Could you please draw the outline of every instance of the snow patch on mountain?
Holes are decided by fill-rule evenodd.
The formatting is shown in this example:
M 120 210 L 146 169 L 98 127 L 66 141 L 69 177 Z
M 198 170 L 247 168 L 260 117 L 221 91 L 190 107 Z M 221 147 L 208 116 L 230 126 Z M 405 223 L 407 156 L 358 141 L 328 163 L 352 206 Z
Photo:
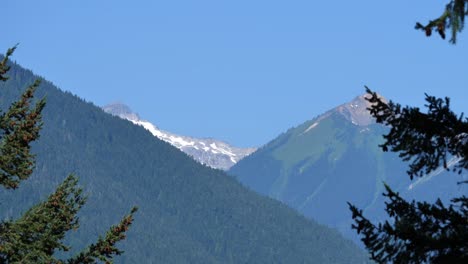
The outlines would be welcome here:
M 444 172 L 448 171 L 447 169 L 442 166 L 441 166 L 431 173 L 422 177 L 418 179 L 413 183 L 410 184 L 407 189 L 410 190 L 423 183 L 430 180 L 432 178 L 442 174 Z M 452 157 L 447 163 L 447 168 L 451 168 L 463 159 L 460 157 Z M 464 179 L 465 175 L 463 175 L 463 180 L 466 180 Z
M 232 146 L 225 142 L 219 140 L 207 138 L 202 139 L 179 135 L 169 132 L 160 129 L 149 121 L 143 120 L 127 106 L 121 103 L 113 103 L 103 107 L 103 111 L 127 120 L 136 125 L 142 126 L 154 136 L 171 144 L 192 157 L 197 161 L 213 168 L 227 170 L 243 158 L 247 156 L 256 150 L 256 148 L 240 148 Z
M 320 122 L 316 122 L 314 123 L 306 129 L 303 133 L 304 134 L 308 132 L 312 129 L 316 127 L 319 123 Z

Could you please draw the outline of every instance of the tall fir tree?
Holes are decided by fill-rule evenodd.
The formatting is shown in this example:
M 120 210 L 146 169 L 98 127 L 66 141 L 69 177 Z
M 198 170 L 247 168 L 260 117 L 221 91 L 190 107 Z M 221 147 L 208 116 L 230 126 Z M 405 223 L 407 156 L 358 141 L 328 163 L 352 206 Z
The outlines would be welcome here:
M 375 225 L 363 215 L 363 211 L 349 203 L 355 223 L 351 226 L 361 235 L 361 239 L 369 252 L 372 259 L 378 263 L 468 263 L 468 198 L 464 195 L 452 199 L 449 206 L 444 205 L 439 198 L 435 203 L 407 201 L 385 184 L 386 210 L 391 220 Z M 464 118 L 463 114 L 457 116 L 450 108 L 450 101 L 448 97 L 443 99 L 426 95 L 428 112 L 424 113 L 415 107 L 404 107 L 391 101 L 386 103 L 377 94 L 365 87 L 369 96 L 367 100 L 371 103 L 370 112 L 377 122 L 390 127 L 389 133 L 384 136 L 384 142 L 380 147 L 385 151 L 397 152 L 402 159 L 410 163 L 407 173 L 411 179 L 415 177 L 422 177 L 436 170 L 440 167 L 460 173 L 468 171 L 468 118 Z M 464 23 L 464 18 L 468 13 L 468 0 L 455 0 L 448 3 L 444 12 L 439 18 L 432 20 L 424 26 L 417 22 L 416 29 L 423 29 L 428 37 L 435 29 L 444 40 L 446 27 L 452 29 L 451 43 L 456 43 L 458 33 L 462 31 Z M 450 168 L 449 160 L 457 162 Z M 457 184 L 468 184 L 462 180 Z
M 392 221 L 388 221 L 375 225 L 363 215 L 363 211 L 349 203 L 355 223 L 351 226 L 362 236 L 362 240 L 371 255 L 372 259 L 379 263 L 466 263 L 468 259 L 468 198 L 464 196 L 453 198 L 448 208 L 438 199 L 434 204 L 426 202 L 408 202 L 386 185 L 386 191 L 383 195 L 387 197 L 386 210 Z M 426 97 L 428 113 L 423 113 L 416 107 L 403 107 L 392 102 L 386 103 L 381 100 L 376 93 L 366 89 L 369 95 L 367 99 L 371 104 L 370 113 L 375 117 L 377 122 L 391 127 L 390 132 L 384 136 L 385 142 L 381 146 L 384 151 L 389 151 L 399 152 L 402 159 L 410 162 L 408 173 L 411 178 L 425 176 L 442 166 L 447 169 L 460 173 L 468 169 L 468 120 L 462 115 L 458 116 L 450 110 L 449 98 L 441 99 L 430 96 Z M 459 161 L 452 167 L 448 166 L 448 159 L 455 159 Z
M 0 263 L 95 263 L 99 261 L 112 264 L 113 257 L 124 253 L 116 247 L 116 243 L 125 238 L 125 234 L 133 221 L 133 216 L 137 209 L 133 208 L 117 225 L 111 227 L 104 237 L 100 237 L 96 243 L 92 244 L 72 258 L 63 260 L 56 257 L 56 253 L 60 251 L 67 251 L 71 248 L 67 246 L 63 242 L 66 232 L 79 227 L 79 221 L 77 214 L 86 201 L 82 188 L 78 186 L 78 180 L 76 176 L 70 174 L 48 199 L 32 207 L 16 220 L 5 220 L 0 223 Z M 40 80 L 35 80 L 23 93 L 20 99 L 12 104 L 6 112 L 0 115 L 0 185 L 7 189 L 16 189 L 22 181 L 28 179 L 34 170 L 35 156 L 31 152 L 31 143 L 39 138 L 39 133 L 42 126 L 41 113 L 45 105 L 45 99 L 40 99 L 33 106 L 34 93 L 40 84 Z M 9 48 L 0 64 L 0 81 L 8 81 L 9 59 L 16 47 Z

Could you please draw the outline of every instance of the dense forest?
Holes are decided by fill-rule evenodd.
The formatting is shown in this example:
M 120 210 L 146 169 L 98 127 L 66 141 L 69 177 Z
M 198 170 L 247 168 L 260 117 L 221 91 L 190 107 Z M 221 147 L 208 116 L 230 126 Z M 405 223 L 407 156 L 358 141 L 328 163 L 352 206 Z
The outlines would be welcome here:
M 0 208 L 3 218 L 14 218 L 48 195 L 71 173 L 76 174 L 90 199 L 79 214 L 81 227 L 68 238 L 73 250 L 61 254 L 73 256 L 77 249 L 96 240 L 96 236 L 103 233 L 133 206 L 137 205 L 140 209 L 126 239 L 120 246 L 125 252 L 116 262 L 136 263 L 367 263 L 367 256 L 351 242 L 343 239 L 338 232 L 309 220 L 281 203 L 254 193 L 223 172 L 200 165 L 183 153 L 166 143 L 156 139 L 147 130 L 105 113 L 99 108 L 69 93 L 59 90 L 51 82 L 43 81 L 37 92 L 37 98 L 46 98 L 41 137 L 32 147 L 37 156 L 37 162 L 33 176 L 14 192 L 2 190 L 0 194 Z M 37 76 L 15 64 L 9 73 L 10 80 L 0 84 L 0 108 L 5 109 L 17 98 L 27 84 L 32 83 Z

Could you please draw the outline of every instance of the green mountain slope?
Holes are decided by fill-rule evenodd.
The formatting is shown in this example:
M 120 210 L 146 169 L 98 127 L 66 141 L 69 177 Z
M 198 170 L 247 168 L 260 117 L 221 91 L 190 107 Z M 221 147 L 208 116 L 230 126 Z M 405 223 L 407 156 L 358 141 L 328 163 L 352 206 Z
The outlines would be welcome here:
M 461 180 L 459 176 L 451 175 L 451 179 L 445 182 L 444 177 L 438 176 L 425 182 L 416 188 L 412 188 L 411 183 L 406 173 L 407 165 L 400 160 L 396 154 L 382 152 L 378 145 L 383 142 L 382 135 L 386 133 L 387 128 L 374 123 L 366 110 L 368 102 L 361 96 L 322 115 L 289 130 L 241 161 L 230 169 L 229 173 L 236 176 L 242 183 L 256 191 L 281 201 L 295 208 L 308 217 L 316 220 L 320 223 L 337 228 L 350 239 L 358 240 L 355 232 L 351 230 L 351 215 L 346 202 L 349 201 L 366 210 L 371 219 L 381 220 L 387 217 L 383 209 L 384 203 L 382 195 L 384 181 L 406 197 L 430 200 L 440 197 L 448 200 L 454 192 L 463 192 L 467 189 L 455 190 L 460 187 L 454 182 Z
M 156 139 L 145 129 L 105 113 L 101 109 L 70 94 L 59 90 L 45 80 L 38 91 L 38 97 L 47 96 L 47 103 L 44 113 L 44 126 L 39 140 L 34 146 L 34 151 L 37 155 L 37 164 L 34 175 L 17 190 L 13 192 L 2 190 L 0 194 L 0 211 L 3 217 L 14 217 L 45 197 L 70 173 L 76 173 L 90 198 L 80 214 L 81 227 L 68 238 L 73 247 L 72 254 L 102 234 L 134 205 L 140 206 L 135 222 L 121 246 L 126 251 L 117 263 L 366 263 L 366 256 L 351 242 L 343 239 L 339 233 L 305 218 L 283 204 L 249 190 L 223 172 L 200 165 L 183 153 L 166 143 Z M 5 109 L 35 77 L 31 72 L 13 64 L 8 83 L 0 83 L 0 106 Z

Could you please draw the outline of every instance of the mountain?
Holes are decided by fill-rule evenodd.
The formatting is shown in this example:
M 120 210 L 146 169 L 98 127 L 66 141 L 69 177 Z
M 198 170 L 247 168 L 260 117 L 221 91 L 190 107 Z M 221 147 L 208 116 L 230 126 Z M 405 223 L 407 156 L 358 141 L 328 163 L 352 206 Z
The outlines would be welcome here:
M 407 164 L 401 161 L 397 154 L 384 152 L 377 146 L 384 142 L 382 137 L 389 129 L 376 123 L 366 109 L 369 105 L 362 95 L 352 100 L 285 132 L 231 168 L 229 172 L 245 185 L 258 192 L 281 201 L 301 212 L 306 216 L 319 222 L 338 229 L 348 238 L 358 241 L 356 234 L 351 228 L 351 215 L 347 205 L 348 201 L 363 209 L 369 218 L 377 221 L 386 219 L 382 194 L 385 182 L 405 197 L 433 201 L 438 197 L 446 201 L 458 194 L 467 193 L 467 187 L 455 183 L 467 177 L 445 172 L 443 169 L 416 181 L 411 182 L 406 174 Z
M 70 233 L 66 239 L 72 247 L 71 251 L 59 253 L 66 255 L 74 254 L 102 234 L 135 205 L 140 207 L 127 237 L 119 246 L 126 252 L 116 259 L 116 263 L 367 263 L 367 256 L 350 241 L 346 240 L 336 231 L 307 219 L 282 203 L 250 191 L 224 172 L 201 165 L 176 148 L 166 142 L 157 139 L 144 128 L 106 113 L 101 109 L 67 92 L 62 92 L 49 82 L 43 81 L 37 92 L 37 98 L 46 97 L 47 102 L 43 115 L 44 124 L 40 138 L 32 147 L 37 156 L 37 163 L 32 176 L 15 191 L 0 190 L 0 210 L 2 218 L 14 218 L 51 193 L 60 182 L 71 172 L 78 176 L 89 199 L 79 214 L 81 225 L 79 229 Z M 0 108 L 5 109 L 37 76 L 13 63 L 8 82 L 0 82 Z
M 161 130 L 150 122 L 140 119 L 139 115 L 133 112 L 127 105 L 120 103 L 113 103 L 103 107 L 104 111 L 111 114 L 130 121 L 135 124 L 143 127 L 152 133 L 156 137 L 173 145 L 195 159 L 197 161 L 210 167 L 225 170 L 227 170 L 240 160 L 255 151 L 255 148 L 240 148 L 232 146 L 225 142 L 219 140 L 207 138 L 202 139 L 185 136 L 181 136 L 176 134 Z

